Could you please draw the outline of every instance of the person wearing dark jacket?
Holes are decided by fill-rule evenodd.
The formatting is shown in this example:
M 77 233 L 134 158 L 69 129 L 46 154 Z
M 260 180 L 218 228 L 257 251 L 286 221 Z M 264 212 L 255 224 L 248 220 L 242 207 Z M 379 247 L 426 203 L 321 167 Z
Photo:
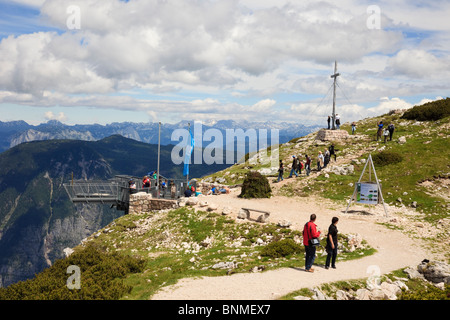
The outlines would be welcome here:
M 389 124 L 388 128 L 389 132 L 389 139 L 390 137 L 389 141 L 392 141 L 393 134 L 395 130 L 395 128 L 394 124 L 390 123 L 392 124 Z
M 305 155 L 306 160 L 305 165 L 306 175 L 309 176 L 311 169 L 310 167 L 311 163 L 311 159 L 307 156 L 309 155 Z
M 314 223 L 316 219 L 316 215 L 311 213 L 310 221 L 305 224 L 303 232 L 303 243 L 305 247 L 305 272 L 314 272 L 314 269 L 312 267 L 315 259 L 316 247 L 310 243 L 310 239 L 317 238 L 320 236 L 320 231 L 317 230 L 317 225 Z
M 329 146 L 330 160 L 332 155 L 333 156 L 334 154 L 335 163 L 336 161 L 336 155 L 335 150 L 336 152 L 334 145 L 335 144 L 331 144 L 330 148 Z
M 297 160 L 296 156 L 292 156 L 293 158 L 292 168 L 291 169 L 290 174 L 288 178 L 292 178 L 292 174 L 295 174 L 297 178 L 298 176 L 298 175 L 296 171 L 297 171 Z
M 280 160 L 279 163 L 278 175 L 278 179 L 277 181 L 278 183 L 281 179 L 283 181 L 284 166 L 282 162 L 282 160 Z
M 335 263 L 337 255 L 338 241 L 337 237 L 338 231 L 336 226 L 340 218 L 334 217 L 333 216 L 331 225 L 329 226 L 327 238 L 327 243 L 326 247 L 327 255 L 325 267 L 327 269 L 329 269 L 330 263 L 331 261 L 331 267 L 335 269 L 336 267 Z

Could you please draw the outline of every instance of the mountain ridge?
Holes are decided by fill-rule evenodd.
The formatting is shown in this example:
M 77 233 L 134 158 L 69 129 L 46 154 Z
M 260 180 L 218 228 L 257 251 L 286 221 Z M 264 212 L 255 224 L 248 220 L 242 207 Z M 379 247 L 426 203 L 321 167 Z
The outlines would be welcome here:
M 67 125 L 55 120 L 51 120 L 46 123 L 42 123 L 36 126 L 30 125 L 23 121 L 4 122 L 0 122 L 0 152 L 4 151 L 21 143 L 39 140 L 66 139 L 70 139 L 92 141 L 100 140 L 106 137 L 116 134 L 139 141 L 154 144 L 158 144 L 158 123 L 148 123 L 116 122 L 105 125 L 96 124 L 72 125 Z M 244 131 L 250 129 L 280 129 L 279 136 L 280 143 L 286 142 L 295 137 L 302 136 L 316 130 L 319 126 L 306 126 L 299 124 L 283 122 L 284 123 L 277 123 L 269 121 L 264 123 L 243 121 L 225 120 L 219 120 L 219 121 L 202 124 L 202 134 L 209 129 L 217 129 L 224 134 L 226 129 L 243 129 Z M 174 124 L 162 124 L 161 129 L 161 145 L 175 144 L 171 139 L 172 132 L 177 129 L 187 129 L 189 122 L 193 127 L 194 123 L 184 120 Z

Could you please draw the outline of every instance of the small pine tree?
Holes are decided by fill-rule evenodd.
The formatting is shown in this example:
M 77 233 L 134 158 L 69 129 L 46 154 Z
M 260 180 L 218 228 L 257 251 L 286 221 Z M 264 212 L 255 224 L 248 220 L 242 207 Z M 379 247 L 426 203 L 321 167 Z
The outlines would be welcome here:
M 268 180 L 266 177 L 255 171 L 250 171 L 246 176 L 243 183 L 241 191 L 240 198 L 270 198 L 272 191 Z

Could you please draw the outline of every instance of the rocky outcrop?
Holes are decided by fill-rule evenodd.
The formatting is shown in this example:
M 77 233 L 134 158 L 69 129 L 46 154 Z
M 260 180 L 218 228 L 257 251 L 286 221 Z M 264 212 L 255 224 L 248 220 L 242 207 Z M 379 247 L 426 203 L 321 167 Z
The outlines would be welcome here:
M 381 300 L 397 300 L 402 291 L 408 291 L 409 289 L 405 283 L 408 279 L 404 278 L 398 278 L 395 280 L 388 279 L 381 281 L 379 276 L 374 276 L 367 279 L 365 287 L 354 290 L 336 290 L 336 292 L 326 294 L 320 289 L 315 287 L 311 289 L 312 297 L 298 296 L 293 298 L 296 300 Z M 443 289 L 445 284 L 448 284 L 450 280 L 450 267 L 447 263 L 439 261 L 430 261 L 425 259 L 416 268 L 408 267 L 404 271 L 410 279 L 419 279 L 433 283 L 437 287 Z
M 130 195 L 129 210 L 129 214 L 138 214 L 143 213 L 160 210 L 171 209 L 178 207 L 177 203 L 178 202 L 174 200 L 160 199 L 153 198 L 151 194 L 143 192 Z
M 346 130 L 330 130 L 322 129 L 317 133 L 316 140 L 326 141 L 330 141 L 345 140 L 350 138 L 350 136 Z

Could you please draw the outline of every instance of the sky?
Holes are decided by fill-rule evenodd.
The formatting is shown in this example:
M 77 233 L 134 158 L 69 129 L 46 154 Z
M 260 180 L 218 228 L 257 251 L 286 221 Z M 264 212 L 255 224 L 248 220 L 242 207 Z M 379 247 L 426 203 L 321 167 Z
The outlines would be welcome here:
M 325 123 L 332 110 L 332 76 L 336 60 L 339 74 L 336 93 L 336 111 L 341 117 L 341 123 L 378 115 L 447 97 L 450 86 L 450 0 L 425 1 L 421 0 L 375 1 L 345 0 L 340 1 L 224 0 L 0 0 L 0 121 L 23 120 L 33 125 L 55 119 L 70 125 L 121 122 L 151 122 L 174 123 L 184 120 L 234 120 L 292 122 L 308 125 Z

